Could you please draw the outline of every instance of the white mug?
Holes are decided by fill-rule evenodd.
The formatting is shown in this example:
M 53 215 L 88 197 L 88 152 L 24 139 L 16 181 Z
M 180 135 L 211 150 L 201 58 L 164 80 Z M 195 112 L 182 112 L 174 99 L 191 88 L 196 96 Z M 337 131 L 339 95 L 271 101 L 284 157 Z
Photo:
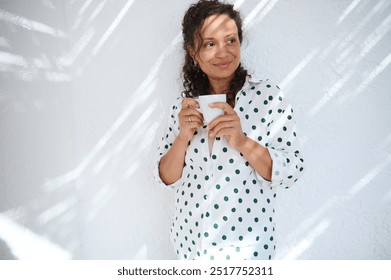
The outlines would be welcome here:
M 209 104 L 215 102 L 226 102 L 226 95 L 224 94 L 212 94 L 208 95 L 202 95 L 198 97 L 198 99 L 200 107 L 200 111 L 203 115 L 205 124 L 208 124 L 217 117 L 224 114 L 224 110 L 217 108 L 211 108 L 210 109 Z

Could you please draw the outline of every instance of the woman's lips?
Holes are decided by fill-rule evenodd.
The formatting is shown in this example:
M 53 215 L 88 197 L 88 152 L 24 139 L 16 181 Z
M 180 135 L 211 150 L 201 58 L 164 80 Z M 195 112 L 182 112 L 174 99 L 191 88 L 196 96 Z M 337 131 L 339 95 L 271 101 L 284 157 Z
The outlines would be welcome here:
M 229 66 L 231 62 L 229 61 L 225 61 L 227 62 L 223 62 L 215 64 L 214 64 L 216 67 L 224 69 L 229 67 Z

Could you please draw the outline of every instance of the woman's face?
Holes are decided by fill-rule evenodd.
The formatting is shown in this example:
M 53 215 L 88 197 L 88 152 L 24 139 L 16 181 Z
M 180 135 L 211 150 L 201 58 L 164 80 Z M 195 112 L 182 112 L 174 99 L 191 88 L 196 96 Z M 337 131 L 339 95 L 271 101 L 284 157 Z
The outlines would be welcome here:
M 227 80 L 228 83 L 233 78 L 234 74 L 240 63 L 240 44 L 238 34 L 238 30 L 235 21 L 227 15 L 223 14 L 224 15 L 214 15 L 207 18 L 204 23 L 200 31 L 200 33 L 202 40 L 200 51 L 194 58 L 199 65 L 203 72 L 207 75 L 210 80 Z M 199 47 L 196 44 L 196 49 Z M 199 44 L 196 39 L 197 44 Z

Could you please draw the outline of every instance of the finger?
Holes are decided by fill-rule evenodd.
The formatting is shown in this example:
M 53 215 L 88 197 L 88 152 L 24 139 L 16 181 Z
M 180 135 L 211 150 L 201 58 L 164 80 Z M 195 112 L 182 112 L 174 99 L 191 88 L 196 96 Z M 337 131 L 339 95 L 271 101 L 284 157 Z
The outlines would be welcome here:
M 203 121 L 203 115 L 197 110 L 193 108 L 182 108 L 182 109 L 179 113 L 179 118 L 182 119 L 188 120 L 190 116 L 191 117 L 197 117 Z
M 188 122 L 187 124 L 187 128 L 190 129 L 194 130 L 194 129 L 196 130 L 200 128 L 203 124 L 201 122 L 197 121 L 191 121 L 193 122 Z
M 195 122 L 201 124 L 199 125 L 203 125 L 203 119 L 197 116 L 193 115 L 190 115 L 185 117 L 185 121 L 190 123 Z
M 232 122 L 221 122 L 213 129 L 208 132 L 210 132 L 210 136 L 213 137 L 215 136 L 222 135 L 221 132 L 227 129 L 231 129 L 235 128 L 235 127 Z
M 214 130 L 217 125 L 222 122 L 234 122 L 236 119 L 234 115 L 230 114 L 226 115 L 222 115 L 217 117 L 209 123 L 206 129 L 208 130 L 206 131 L 213 130 Z
M 185 108 L 191 107 L 198 108 L 199 108 L 199 104 L 198 104 L 197 100 L 196 100 L 193 98 L 185 98 L 182 103 L 182 107 Z
M 235 131 L 235 129 L 231 127 L 226 127 L 221 129 L 216 133 L 212 136 L 211 134 L 211 137 L 217 137 L 230 136 L 234 135 Z
M 190 109 L 185 109 L 184 111 L 184 115 L 187 116 L 196 116 L 203 121 L 203 119 L 204 119 L 202 114 L 197 110 L 193 108 L 188 108 Z
M 213 102 L 209 104 L 209 107 L 212 108 L 217 108 L 221 109 L 228 114 L 232 114 L 236 112 L 234 110 L 228 103 L 224 102 Z

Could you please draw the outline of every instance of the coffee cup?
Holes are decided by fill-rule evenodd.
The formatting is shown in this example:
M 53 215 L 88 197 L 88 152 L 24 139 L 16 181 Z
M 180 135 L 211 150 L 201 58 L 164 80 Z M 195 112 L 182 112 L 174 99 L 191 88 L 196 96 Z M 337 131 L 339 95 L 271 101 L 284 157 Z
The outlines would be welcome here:
M 215 102 L 226 102 L 226 95 L 224 94 L 212 94 L 208 95 L 202 95 L 198 97 L 198 101 L 200 106 L 200 111 L 203 115 L 205 124 L 208 124 L 217 117 L 224 114 L 223 110 L 219 108 L 211 108 L 210 109 L 209 104 Z

